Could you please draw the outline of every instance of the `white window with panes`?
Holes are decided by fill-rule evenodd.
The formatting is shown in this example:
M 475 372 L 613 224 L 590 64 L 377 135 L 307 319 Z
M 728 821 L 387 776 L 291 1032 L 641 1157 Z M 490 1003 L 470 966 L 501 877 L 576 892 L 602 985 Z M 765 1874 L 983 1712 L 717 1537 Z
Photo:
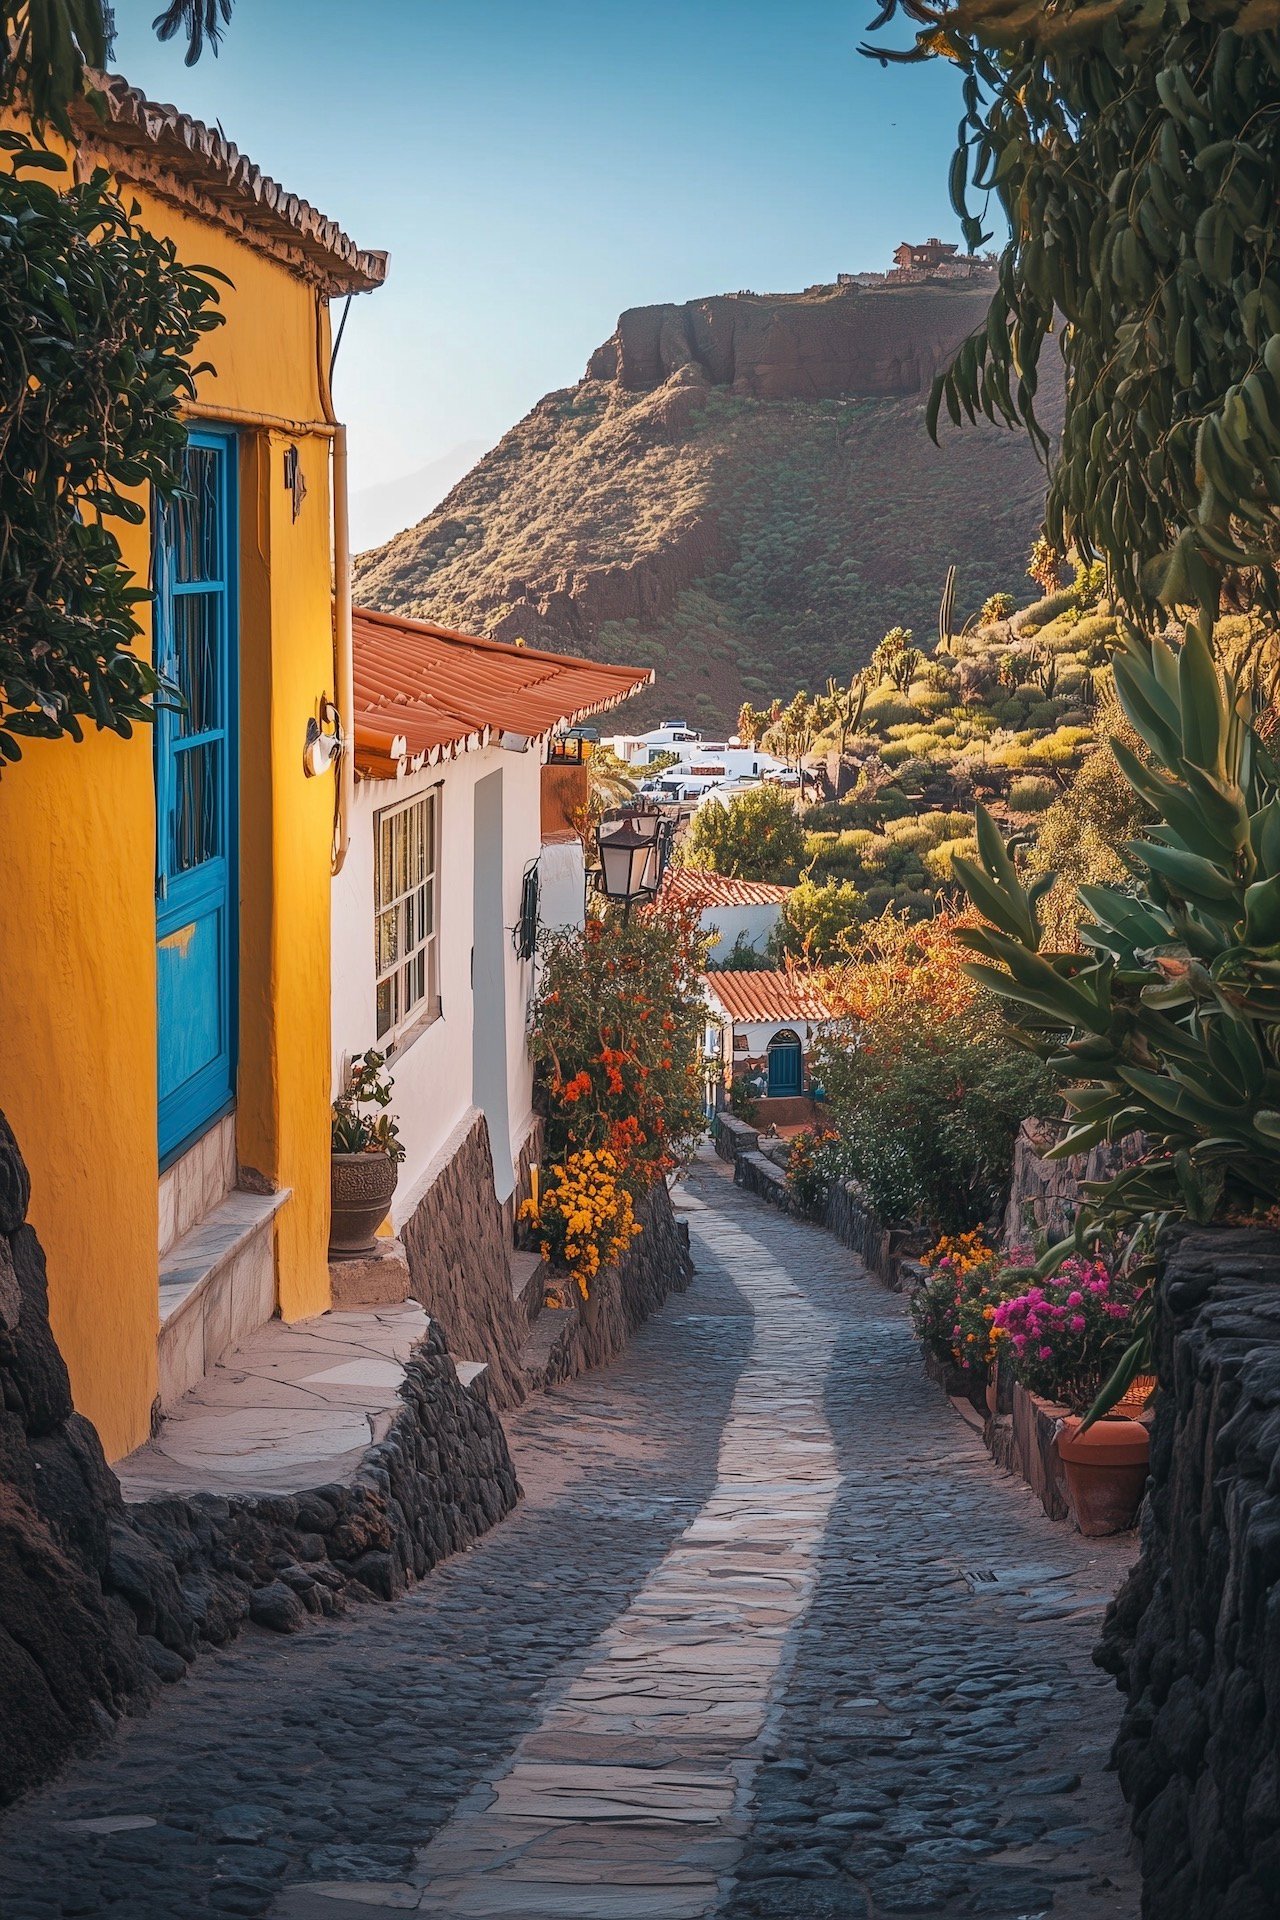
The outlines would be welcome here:
M 377 976 L 377 1038 L 383 1048 L 393 1046 L 411 1026 L 435 1011 L 438 993 L 436 868 L 437 862 L 438 794 L 433 791 L 375 814 L 375 945 Z

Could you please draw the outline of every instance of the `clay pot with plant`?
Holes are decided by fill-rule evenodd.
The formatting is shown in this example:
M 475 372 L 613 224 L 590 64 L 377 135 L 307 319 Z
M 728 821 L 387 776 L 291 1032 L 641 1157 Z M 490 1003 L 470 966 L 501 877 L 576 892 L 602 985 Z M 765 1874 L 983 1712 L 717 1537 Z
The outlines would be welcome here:
M 372 1049 L 349 1063 L 345 1091 L 332 1103 L 330 1258 L 340 1259 L 358 1257 L 375 1251 L 377 1231 L 387 1217 L 398 1179 L 398 1166 L 405 1156 L 396 1119 L 387 1112 L 392 1096 L 392 1079 L 385 1071 L 385 1055 Z
M 1028 1287 L 996 1308 L 994 1329 L 1002 1364 L 1007 1361 L 1025 1390 L 1071 1410 L 1058 1431 L 1056 1446 L 1064 1470 L 1071 1508 L 1081 1533 L 1094 1537 L 1121 1532 L 1133 1525 L 1146 1485 L 1149 1456 L 1148 1428 L 1136 1417 L 1141 1405 L 1125 1402 L 1086 1423 L 1085 1417 L 1129 1346 L 1145 1289 L 1123 1267 L 1098 1256 L 1074 1255 L 1062 1261 L 1054 1278 Z

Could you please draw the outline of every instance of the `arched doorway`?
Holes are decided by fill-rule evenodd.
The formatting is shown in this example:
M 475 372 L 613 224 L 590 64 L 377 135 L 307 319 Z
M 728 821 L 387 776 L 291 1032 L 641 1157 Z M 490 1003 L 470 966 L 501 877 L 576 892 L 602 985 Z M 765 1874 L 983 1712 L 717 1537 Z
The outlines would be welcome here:
M 782 1029 L 774 1036 L 768 1047 L 768 1097 L 794 1097 L 800 1095 L 802 1088 L 802 1052 L 801 1043 L 796 1033 L 789 1029 Z

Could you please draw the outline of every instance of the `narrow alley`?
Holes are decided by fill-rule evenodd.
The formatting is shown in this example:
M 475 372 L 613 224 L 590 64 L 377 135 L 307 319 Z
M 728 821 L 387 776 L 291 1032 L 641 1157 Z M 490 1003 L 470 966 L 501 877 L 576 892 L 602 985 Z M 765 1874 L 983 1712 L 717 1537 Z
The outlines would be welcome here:
M 113 1914 L 155 1920 L 222 1912 L 284 1920 L 349 1920 L 383 1910 L 529 1920 L 866 1920 L 930 1914 L 1000 1920 L 1135 1920 L 1139 1900 L 1114 1776 L 1104 1770 L 1120 1702 L 1090 1660 L 1101 1613 L 1134 1548 L 1049 1524 L 1026 1488 L 1002 1475 L 922 1370 L 901 1300 L 864 1276 L 837 1241 L 742 1194 L 705 1149 L 681 1192 L 698 1273 L 615 1364 L 540 1399 L 508 1422 L 525 1498 L 512 1517 L 393 1606 L 370 1606 L 285 1641 L 256 1631 L 202 1661 L 150 1713 L 28 1802 L 0 1829 L 0 1911 L 10 1920 Z

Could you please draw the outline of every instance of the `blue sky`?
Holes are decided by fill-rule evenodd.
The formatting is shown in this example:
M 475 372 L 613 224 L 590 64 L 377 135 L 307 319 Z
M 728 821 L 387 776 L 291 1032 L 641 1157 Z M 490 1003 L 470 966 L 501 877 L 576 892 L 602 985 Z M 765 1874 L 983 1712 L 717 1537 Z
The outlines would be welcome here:
M 945 183 L 959 107 L 955 78 L 940 65 L 884 70 L 855 53 L 874 6 L 830 0 L 645 0 L 239 0 L 220 55 L 186 69 L 178 46 L 159 47 L 149 30 L 159 0 L 116 0 L 118 68 L 150 94 L 220 124 L 266 170 L 341 222 L 359 243 L 391 252 L 387 286 L 354 303 L 336 378 L 336 399 L 352 428 L 353 486 L 366 488 L 412 472 L 463 442 L 491 443 L 547 390 L 573 383 L 623 307 L 740 289 L 792 291 L 849 269 L 884 266 L 899 239 L 957 235 Z

